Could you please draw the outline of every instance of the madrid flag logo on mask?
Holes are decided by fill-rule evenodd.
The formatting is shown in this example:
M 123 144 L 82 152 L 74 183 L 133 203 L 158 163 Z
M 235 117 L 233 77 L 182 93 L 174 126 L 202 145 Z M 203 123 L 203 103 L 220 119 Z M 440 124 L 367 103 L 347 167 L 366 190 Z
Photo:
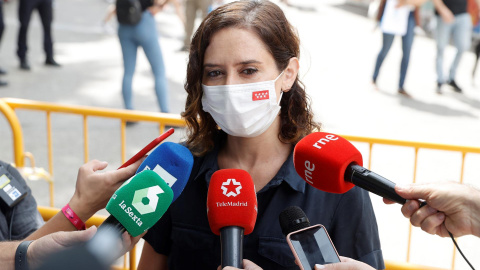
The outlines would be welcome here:
M 263 91 L 258 91 L 252 92 L 252 101 L 263 100 L 268 100 L 269 98 L 269 90 L 261 90 Z

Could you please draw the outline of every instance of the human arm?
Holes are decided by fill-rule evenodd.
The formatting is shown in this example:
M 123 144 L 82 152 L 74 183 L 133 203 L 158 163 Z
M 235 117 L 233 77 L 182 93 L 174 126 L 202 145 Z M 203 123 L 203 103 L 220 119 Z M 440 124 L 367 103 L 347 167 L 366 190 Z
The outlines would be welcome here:
M 84 231 L 72 232 L 59 232 L 45 236 L 34 241 L 30 244 L 27 250 L 27 260 L 31 269 L 40 264 L 46 255 L 58 251 L 63 248 L 71 246 L 76 243 L 87 241 L 96 233 L 96 227 L 92 227 L 89 229 Z M 17 241 L 13 242 L 0 242 L 0 262 L 2 262 L 2 269 L 9 270 L 15 270 L 15 256 L 16 250 L 21 241 Z
M 399 0 L 397 6 L 398 7 L 400 7 L 406 5 L 411 5 L 419 7 L 420 6 L 426 2 L 428 0 Z
M 99 210 L 105 207 L 108 201 L 115 191 L 122 185 L 124 181 L 128 179 L 135 174 L 136 170 L 144 159 L 141 159 L 128 167 L 103 173 L 97 172 L 104 169 L 108 166 L 108 162 L 101 162 L 97 160 L 93 160 L 81 166 L 78 173 L 75 192 L 68 204 L 70 207 L 83 222 L 87 221 L 89 218 Z M 28 240 L 33 240 L 57 231 L 69 231 L 76 230 L 75 226 L 68 220 L 62 212 L 59 212 L 44 225 L 25 239 Z
M 103 21 L 103 23 L 106 23 L 111 20 L 111 19 L 116 13 L 116 6 L 112 4 L 113 5 L 111 5 L 107 8 L 107 12 L 105 17 Z
M 177 15 L 182 22 L 184 26 L 186 25 L 186 21 L 185 14 L 183 10 L 180 2 L 178 1 L 180 0 L 170 0 L 173 1 L 173 2 L 175 9 Z
M 168 257 L 162 254 L 157 253 L 150 244 L 146 241 L 145 241 L 142 252 L 138 267 L 139 270 L 166 270 L 168 269 L 167 260 L 168 262 Z
M 315 265 L 315 270 L 319 270 L 323 269 L 330 270 L 374 270 L 374 268 L 362 262 L 349 258 L 340 256 L 341 262 L 339 263 L 320 265 L 319 264 Z
M 454 16 L 453 14 L 443 2 L 442 0 L 433 0 L 434 5 L 440 16 L 445 23 L 449 23 L 453 22 L 455 17 Z
M 480 237 L 480 190 L 470 186 L 453 182 L 444 182 L 446 183 L 417 184 L 413 184 L 405 186 L 396 186 L 395 189 L 398 194 L 408 200 L 402 208 L 402 212 L 405 217 L 409 218 L 412 224 L 431 234 L 436 234 L 443 237 L 449 237 L 447 230 L 457 237 L 471 234 Z M 427 205 L 420 209 L 418 199 L 426 200 Z

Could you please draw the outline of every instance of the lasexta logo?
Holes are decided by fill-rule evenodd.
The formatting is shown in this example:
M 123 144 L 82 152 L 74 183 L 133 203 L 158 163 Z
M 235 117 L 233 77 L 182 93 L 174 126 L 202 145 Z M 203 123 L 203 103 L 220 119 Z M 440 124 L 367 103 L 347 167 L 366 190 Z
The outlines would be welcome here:
M 233 179 L 228 179 L 224 182 L 222 184 L 221 188 L 225 196 L 230 197 L 232 196 L 235 197 L 240 194 L 240 190 L 242 189 L 241 183 L 232 178 Z
M 132 202 L 132 205 L 141 215 L 150 213 L 155 212 L 158 202 L 158 194 L 165 193 L 158 185 L 147 188 L 142 189 L 135 192 Z

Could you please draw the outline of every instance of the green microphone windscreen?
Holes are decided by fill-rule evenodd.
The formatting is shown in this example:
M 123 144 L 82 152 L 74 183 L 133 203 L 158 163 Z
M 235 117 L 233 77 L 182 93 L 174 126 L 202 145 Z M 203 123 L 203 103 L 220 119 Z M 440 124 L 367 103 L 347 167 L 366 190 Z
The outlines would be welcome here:
M 106 210 L 122 224 L 132 237 L 138 236 L 153 226 L 163 215 L 171 204 L 173 197 L 173 191 L 157 173 L 148 169 L 137 174 L 115 192 L 106 206 Z

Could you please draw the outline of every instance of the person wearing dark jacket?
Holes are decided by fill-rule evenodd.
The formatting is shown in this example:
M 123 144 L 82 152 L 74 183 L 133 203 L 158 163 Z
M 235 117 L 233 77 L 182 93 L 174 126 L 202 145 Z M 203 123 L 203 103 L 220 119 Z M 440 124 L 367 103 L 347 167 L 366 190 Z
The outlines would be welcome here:
M 45 65 L 50 66 L 59 67 L 60 65 L 54 60 L 53 43 L 51 31 L 51 26 L 53 19 L 53 0 L 19 0 L 19 7 L 18 16 L 20 24 L 18 39 L 17 55 L 20 61 L 20 68 L 24 70 L 30 70 L 30 65 L 27 56 L 27 33 L 33 10 L 38 10 L 43 28 L 43 45 L 46 56 Z

